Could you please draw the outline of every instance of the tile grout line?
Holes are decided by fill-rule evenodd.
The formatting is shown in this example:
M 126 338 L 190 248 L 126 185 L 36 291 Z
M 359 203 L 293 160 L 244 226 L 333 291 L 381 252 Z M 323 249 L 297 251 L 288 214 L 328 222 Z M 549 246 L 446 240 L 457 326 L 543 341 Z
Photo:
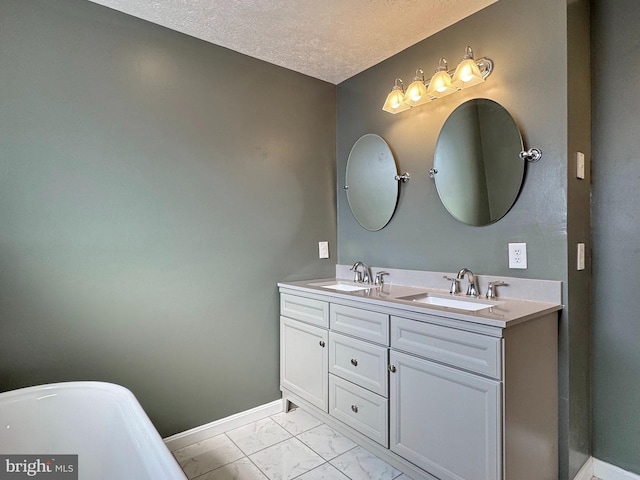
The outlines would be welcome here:
M 231 464 L 245 459 L 249 461 L 253 466 L 257 468 L 260 473 L 266 478 L 269 479 L 265 472 L 242 450 L 239 445 L 235 442 L 225 432 L 219 435 L 224 435 L 243 455 L 242 457 L 220 466 L 216 468 L 191 479 L 189 480 L 198 480 L 198 478 L 203 477 L 212 473 Z
M 304 411 L 316 420 L 321 423 L 305 429 L 296 434 L 291 431 L 281 424 L 271 416 L 270 418 L 277 424 L 280 426 L 292 436 L 288 439 L 284 440 L 271 446 L 274 446 L 278 444 L 291 439 L 295 439 L 307 448 L 321 459 L 323 463 L 292 478 L 289 480 L 294 480 L 304 475 L 325 465 L 329 465 L 334 468 L 347 478 L 352 479 L 339 470 L 326 459 L 318 452 L 299 438 L 299 436 L 321 426 L 326 425 L 325 423 Z M 264 472 L 256 465 L 257 468 L 269 479 L 268 475 Z M 352 447 L 343 453 L 347 453 L 358 445 Z M 337 458 L 340 454 L 332 458 Z M 253 462 L 249 457 L 249 461 Z
M 352 450 L 358 447 L 357 444 L 353 446 L 345 451 L 335 456 L 328 460 L 323 457 L 320 453 L 315 450 L 309 445 L 297 437 L 302 434 L 310 431 L 326 424 L 322 423 L 322 424 L 311 428 L 304 431 L 294 437 L 300 441 L 304 445 L 308 447 L 311 451 L 317 455 L 322 459 L 324 463 L 315 467 L 310 470 L 299 475 L 292 480 L 312 471 L 324 465 L 329 465 L 337 470 L 337 471 L 350 480 L 354 480 L 345 473 L 341 471 L 334 465 L 330 462 L 340 456 L 347 453 Z
M 248 456 L 244 457 L 247 458 L 251 464 L 255 466 L 262 475 L 269 480 L 270 480 L 270 477 Z
M 302 473 L 291 479 L 289 480 L 294 480 L 299 478 L 304 475 L 313 471 L 320 468 L 321 467 L 328 464 L 330 462 L 326 461 L 323 463 L 313 468 L 312 469 Z
M 245 453 L 225 432 L 224 435 L 227 436 L 232 443 L 237 446 L 237 447 L 244 455 L 245 456 L 241 458 L 245 458 L 254 466 L 255 466 L 262 475 L 269 480 L 270 480 L 269 476 L 250 458 L 250 456 Z M 255 452 L 253 453 L 257 453 L 259 452 Z M 276 423 L 278 422 L 273 421 Z

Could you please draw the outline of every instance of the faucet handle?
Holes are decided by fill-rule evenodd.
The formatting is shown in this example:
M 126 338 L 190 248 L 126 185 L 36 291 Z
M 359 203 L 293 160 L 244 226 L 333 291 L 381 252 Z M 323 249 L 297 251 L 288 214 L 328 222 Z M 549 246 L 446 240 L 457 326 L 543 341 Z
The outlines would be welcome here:
M 449 293 L 453 295 L 457 294 L 458 292 L 458 286 L 457 281 L 458 283 L 459 279 L 455 277 L 450 277 L 445 275 L 443 278 L 451 282 Z
M 486 297 L 488 299 L 492 299 L 497 297 L 496 291 L 495 287 L 500 286 L 508 286 L 508 284 L 502 281 L 491 281 L 493 282 L 489 282 L 487 290 Z
M 384 282 L 384 275 L 389 275 L 389 272 L 383 271 L 378 271 L 375 276 L 374 284 L 377 285 L 382 285 Z

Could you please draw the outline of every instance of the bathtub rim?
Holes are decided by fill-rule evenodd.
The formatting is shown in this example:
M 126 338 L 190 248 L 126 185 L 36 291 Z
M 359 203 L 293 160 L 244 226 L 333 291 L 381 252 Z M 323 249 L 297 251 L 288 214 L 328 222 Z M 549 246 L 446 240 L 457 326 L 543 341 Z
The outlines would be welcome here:
M 142 436 L 134 439 L 140 444 L 144 444 L 145 448 L 144 452 L 154 455 L 154 460 L 162 462 L 162 468 L 168 476 L 166 478 L 186 480 L 187 478 L 138 400 L 131 390 L 121 385 L 109 382 L 97 381 L 65 381 L 31 386 L 0 392 L 0 411 L 5 402 L 10 403 L 36 400 L 48 397 L 57 393 L 89 390 L 94 392 L 101 391 L 115 396 L 119 407 L 123 409 L 125 416 L 125 421 L 134 421 L 135 432 L 140 432 Z

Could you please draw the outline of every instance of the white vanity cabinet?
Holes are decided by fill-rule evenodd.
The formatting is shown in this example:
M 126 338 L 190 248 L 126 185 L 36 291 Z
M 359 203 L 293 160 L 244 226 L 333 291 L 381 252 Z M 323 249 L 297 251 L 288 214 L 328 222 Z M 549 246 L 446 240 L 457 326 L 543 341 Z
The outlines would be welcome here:
M 476 317 L 451 314 L 446 310 L 435 311 L 387 301 L 371 301 L 336 294 L 288 288 L 281 284 L 281 388 L 284 400 L 307 409 L 333 427 L 414 479 L 465 480 L 556 480 L 557 473 L 557 308 L 512 321 L 511 325 L 502 325 Z

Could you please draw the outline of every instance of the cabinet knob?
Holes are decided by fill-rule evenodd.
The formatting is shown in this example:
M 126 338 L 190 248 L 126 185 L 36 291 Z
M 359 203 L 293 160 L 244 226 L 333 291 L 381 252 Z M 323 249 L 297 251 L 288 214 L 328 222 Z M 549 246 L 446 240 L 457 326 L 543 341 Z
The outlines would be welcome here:
M 325 346 L 325 342 L 322 340 L 320 340 L 319 343 L 320 346 L 324 348 Z
M 354 413 L 358 413 L 358 406 L 354 404 L 352 406 L 351 404 L 351 409 Z
M 353 366 L 357 366 L 358 364 L 358 363 L 357 359 L 351 359 L 350 362 Z
M 396 367 L 393 365 L 389 365 L 388 369 L 391 373 L 395 373 L 396 371 Z

